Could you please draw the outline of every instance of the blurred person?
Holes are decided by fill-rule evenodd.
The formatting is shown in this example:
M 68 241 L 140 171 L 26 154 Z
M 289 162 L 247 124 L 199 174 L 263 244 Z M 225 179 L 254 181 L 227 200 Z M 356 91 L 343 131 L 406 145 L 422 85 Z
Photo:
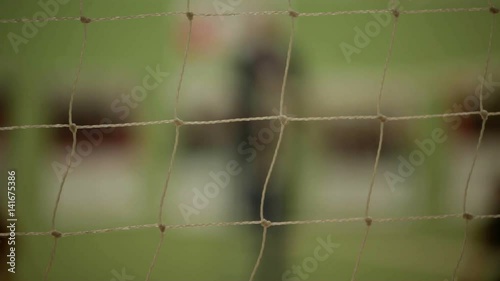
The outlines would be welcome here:
M 273 21 L 262 20 L 257 23 L 252 23 L 249 35 L 244 42 L 244 46 L 235 60 L 234 67 L 234 72 L 236 76 L 236 91 L 239 98 L 237 102 L 238 117 L 250 117 L 279 115 L 280 96 L 286 62 L 288 32 Z M 280 120 L 273 121 L 242 122 L 239 129 L 238 156 L 243 168 L 243 185 L 242 199 L 250 220 L 260 220 L 260 210 L 262 191 L 276 147 L 279 136 Z M 288 195 L 293 194 L 293 180 L 292 165 L 286 165 L 287 172 L 280 176 L 275 166 L 268 185 L 264 205 L 264 218 L 271 221 L 286 221 L 290 219 L 289 204 L 291 203 Z M 268 232 L 266 246 L 262 262 L 258 272 L 258 280 L 281 280 L 283 273 L 286 269 L 287 239 L 287 226 L 270 228 Z M 292 105 L 300 105 L 294 85 L 299 78 L 301 67 L 296 60 L 297 52 L 295 48 L 292 53 L 285 95 L 285 104 Z M 253 235 L 257 256 L 260 249 L 262 226 L 254 227 L 256 233 Z M 279 159 L 285 158 L 283 144 L 275 165 L 284 164 Z M 284 114 L 290 115 L 284 107 Z
M 248 22 L 242 32 L 243 36 L 230 62 L 229 69 L 233 77 L 229 89 L 233 103 L 228 111 L 215 111 L 211 106 L 196 111 L 195 120 L 241 118 L 279 115 L 281 90 L 287 58 L 289 28 L 282 28 L 277 21 L 261 18 L 257 20 Z M 236 192 L 237 211 L 244 214 L 244 220 L 260 221 L 260 208 L 262 191 L 276 147 L 280 132 L 280 120 L 265 121 L 238 122 L 233 126 L 199 126 L 190 128 L 183 142 L 189 152 L 196 153 L 203 149 L 214 149 L 214 146 L 223 146 L 232 145 L 233 159 L 237 160 L 242 170 L 237 179 L 243 187 Z M 300 165 L 299 155 L 301 151 L 293 149 L 285 153 L 287 144 L 297 148 L 301 136 L 294 135 L 294 140 L 288 144 L 282 143 L 274 169 L 267 187 L 264 216 L 269 221 L 284 221 L 289 220 L 294 187 L 298 173 L 294 173 Z M 256 280 L 281 280 L 286 269 L 287 243 L 287 226 L 269 228 L 263 259 L 258 270 Z M 299 101 L 298 88 L 302 67 L 298 62 L 296 46 L 293 47 L 285 95 L 285 104 L 296 109 L 292 114 L 283 109 L 288 116 L 299 114 L 304 105 Z M 247 256 L 252 260 L 258 256 L 262 239 L 262 227 L 259 225 L 254 227 L 252 247 L 255 251 Z M 302 124 L 295 124 L 286 128 L 288 133 L 297 129 Z M 295 165 L 284 164 L 283 159 L 292 158 Z M 282 176 L 279 172 L 280 169 L 287 171 Z

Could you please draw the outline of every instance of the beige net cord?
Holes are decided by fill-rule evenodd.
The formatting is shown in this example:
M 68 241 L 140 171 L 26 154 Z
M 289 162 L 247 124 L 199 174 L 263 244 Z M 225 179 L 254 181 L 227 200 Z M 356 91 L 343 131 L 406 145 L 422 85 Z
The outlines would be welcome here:
M 83 25 L 83 37 L 78 68 L 71 92 L 68 113 L 68 124 L 40 124 L 0 127 L 0 131 L 35 129 L 68 128 L 73 138 L 71 156 L 74 156 L 77 143 L 77 131 L 83 129 L 146 126 L 172 124 L 176 127 L 174 144 L 160 200 L 158 219 L 156 223 L 70 232 L 59 232 L 56 227 L 56 219 L 59 205 L 67 177 L 72 166 L 71 160 L 68 164 L 60 184 L 52 214 L 50 231 L 42 232 L 15 232 L 20 236 L 54 236 L 54 241 L 43 279 L 47 281 L 55 259 L 59 238 L 86 235 L 154 228 L 160 228 L 160 238 L 147 273 L 146 281 L 150 280 L 167 231 L 173 229 L 258 225 L 263 227 L 261 247 L 249 279 L 253 281 L 261 263 L 266 244 L 267 231 L 269 227 L 278 226 L 358 222 L 364 221 L 367 225 L 350 281 L 355 280 L 372 223 L 404 222 L 411 221 L 457 219 L 465 219 L 464 238 L 459 258 L 453 273 L 453 281 L 457 277 L 467 243 L 467 233 L 469 221 L 475 219 L 500 219 L 500 214 L 482 215 L 474 215 L 467 212 L 467 197 L 470 183 L 489 116 L 500 116 L 500 112 L 486 112 L 483 103 L 483 92 L 484 84 L 481 84 L 480 97 L 480 110 L 471 112 L 402 116 L 384 116 L 381 111 L 381 103 L 386 75 L 392 52 L 399 16 L 405 14 L 453 13 L 464 12 L 491 13 L 492 17 L 490 31 L 486 63 L 483 75 L 486 79 L 490 63 L 495 20 L 495 16 L 499 13 L 499 9 L 493 6 L 492 1 L 488 0 L 489 5 L 485 7 L 432 9 L 399 11 L 395 10 L 365 10 L 300 13 L 293 10 L 290 0 L 288 0 L 288 10 L 230 13 L 192 13 L 190 7 L 190 0 L 187 0 L 187 11 L 166 12 L 134 15 L 93 18 L 84 17 L 83 0 L 79 1 L 79 17 L 67 17 L 0 19 L 0 24 L 10 24 L 46 21 L 80 21 Z M 153 17 L 173 16 L 186 15 L 189 21 L 189 31 L 176 93 L 173 119 L 115 124 L 79 125 L 73 123 L 73 105 L 86 47 L 88 24 L 109 21 L 141 19 Z M 291 29 L 284 74 L 280 96 L 280 112 L 278 116 L 264 116 L 228 119 L 182 121 L 178 114 L 178 106 L 191 39 L 193 17 L 234 16 L 272 16 L 274 15 L 288 15 L 291 20 Z M 286 125 L 290 122 L 323 122 L 337 120 L 380 120 L 379 142 L 366 203 L 364 217 L 272 222 L 267 220 L 264 215 L 264 206 L 267 189 L 282 141 Z M 260 207 L 260 221 L 215 222 L 211 223 L 171 225 L 165 223 L 162 217 L 166 195 L 177 151 L 181 126 L 203 126 L 241 122 L 251 122 L 264 120 L 281 120 L 280 133 L 262 191 Z M 295 22 L 297 17 L 311 17 L 366 14 L 381 14 L 381 13 L 394 15 L 393 27 L 377 100 L 377 114 L 315 117 L 287 117 L 284 111 L 284 99 L 295 31 Z M 377 173 L 384 135 L 384 126 L 386 122 L 450 117 L 455 116 L 470 116 L 477 115 L 482 117 L 482 125 L 471 167 L 468 175 L 463 198 L 463 213 L 451 214 L 387 218 L 373 218 L 369 216 L 371 198 Z M 4 237 L 11 233 L 0 233 Z
M 457 280 L 458 275 L 460 266 L 462 262 L 466 247 L 468 239 L 468 229 L 469 221 L 473 218 L 472 214 L 467 213 L 467 200 L 468 192 L 470 185 L 471 178 L 475 167 L 479 152 L 486 126 L 487 119 L 490 114 L 484 108 L 483 99 L 483 95 L 484 83 L 481 83 L 479 95 L 481 116 L 482 120 L 482 124 L 475 152 L 469 173 L 468 174 L 466 184 L 464 191 L 463 200 L 463 217 L 465 221 L 464 228 L 464 237 L 461 250 L 458 261 L 453 273 L 452 280 L 453 281 Z M 486 78 L 488 71 L 491 59 L 491 51 L 492 47 L 493 37 L 495 22 L 495 14 L 493 13 L 491 17 L 490 31 L 489 34 L 487 56 L 483 74 L 483 77 Z M 494 8 L 491 0 L 488 1 L 491 6 L 492 12 Z
M 100 17 L 92 18 L 92 22 L 127 20 L 142 19 L 152 17 L 174 16 L 179 15 L 185 15 L 186 13 L 182 11 L 177 11 L 173 12 L 152 13 L 122 16 L 104 17 Z M 300 13 L 300 17 L 309 17 L 330 16 L 364 14 L 371 14 L 392 13 L 392 10 L 388 9 L 374 9 L 372 10 L 335 11 L 329 12 L 308 12 Z M 489 11 L 491 7 L 474 7 L 470 8 L 448 8 L 430 9 L 412 10 L 400 11 L 400 14 L 419 14 L 442 13 L 465 12 L 482 12 Z M 193 13 L 193 16 L 200 17 L 238 16 L 261 16 L 284 15 L 289 15 L 289 10 L 283 11 L 267 11 L 245 12 L 217 13 Z M 80 17 L 50 17 L 48 18 L 28 18 L 6 19 L 0 19 L 0 23 L 16 23 L 50 21 L 79 21 Z
M 259 117 L 238 118 L 228 119 L 211 120 L 195 121 L 183 121 L 182 126 L 193 126 L 208 125 L 223 124 L 243 122 L 263 121 L 268 120 L 280 120 L 281 116 L 263 116 Z M 347 115 L 345 116 L 306 117 L 291 117 L 287 116 L 287 122 L 303 122 L 324 121 L 347 120 L 377 120 L 381 117 L 377 115 Z M 461 117 L 477 115 L 481 117 L 481 111 L 470 111 L 468 112 L 464 112 L 436 114 L 401 116 L 386 116 L 386 122 L 395 121 L 416 120 L 442 118 L 457 116 L 463 116 Z M 110 124 L 84 125 L 75 125 L 75 129 L 113 128 L 128 127 L 146 126 L 168 124 L 175 124 L 176 119 L 165 119 L 165 120 L 137 122 Z M 25 125 L 0 127 L 0 131 L 24 130 L 29 129 L 69 128 L 69 124 L 42 124 L 38 125 Z M 500 116 L 500 112 L 489 112 L 487 116 Z
M 80 18 L 83 25 L 83 37 L 79 61 L 76 76 L 72 88 L 69 105 L 68 116 L 68 127 L 72 135 L 72 146 L 69 163 L 68 163 L 62 178 L 54 207 L 51 221 L 51 227 L 52 229 L 51 234 L 54 238 L 54 242 L 47 267 L 44 274 L 43 280 L 47 280 L 55 258 L 58 240 L 62 235 L 59 231 L 56 230 L 56 220 L 57 212 L 63 190 L 67 177 L 72 166 L 72 160 L 75 154 L 75 150 L 77 142 L 77 126 L 73 122 L 73 117 L 72 115 L 74 99 L 82 67 L 84 54 L 85 53 L 87 37 L 87 24 L 91 21 L 83 15 L 83 0 L 80 0 L 79 6 Z
M 176 127 L 174 144 L 170 162 L 168 169 L 165 183 L 161 197 L 159 210 L 158 221 L 158 227 L 160 231 L 160 240 L 157 247 L 155 252 L 145 280 L 149 281 L 155 265 L 157 260 L 157 258 L 164 240 L 166 228 L 165 224 L 163 222 L 163 217 L 164 203 L 167 190 L 168 186 L 171 176 L 171 174 L 177 151 L 179 140 L 180 127 L 183 125 L 183 121 L 179 119 L 178 112 L 178 108 L 180 93 L 184 76 L 191 39 L 192 30 L 193 14 L 190 10 L 190 0 L 187 0 L 187 12 L 185 13 L 189 22 L 189 27 L 187 41 L 185 49 L 184 54 L 180 77 L 177 88 L 175 101 L 174 114 L 175 119 L 174 123 Z
M 371 199 L 373 189 L 378 168 L 379 161 L 383 142 L 384 130 L 384 125 L 387 119 L 381 112 L 381 105 L 382 95 L 385 83 L 387 71 L 390 60 L 393 50 L 394 41 L 399 17 L 400 14 L 398 10 L 393 10 L 392 15 L 393 13 L 394 18 L 392 31 L 390 39 L 389 47 L 386 58 L 384 68 L 380 85 L 378 97 L 377 102 L 377 115 L 379 116 L 380 126 L 379 140 L 378 147 L 370 184 L 365 210 L 365 222 L 367 226 L 366 229 L 365 234 L 362 241 L 361 246 L 355 265 L 351 279 L 353 281 L 356 279 L 356 275 L 359 267 L 360 262 L 366 243 L 370 228 L 374 220 L 369 216 L 369 210 Z
M 134 225 L 118 227 L 68 232 L 61 232 L 61 238 L 75 236 L 99 234 L 122 231 L 127 231 L 154 228 L 158 227 L 158 223 L 152 223 L 150 224 Z M 293 221 L 271 222 L 269 226 L 305 225 L 314 224 L 337 223 L 344 223 L 365 221 L 366 217 L 353 217 L 351 218 L 337 218 L 329 219 L 307 220 Z M 414 216 L 406 217 L 384 218 L 372 218 L 373 222 L 381 223 L 396 222 L 421 221 L 424 220 L 442 220 L 455 218 L 455 219 L 464 217 L 462 212 L 458 214 L 450 214 L 427 216 Z M 225 222 L 219 222 L 192 224 L 165 225 L 166 230 L 173 229 L 195 228 L 214 227 L 242 226 L 247 225 L 258 225 L 262 223 L 260 221 L 247 221 Z M 52 236 L 51 232 L 16 232 L 16 236 Z M 489 215 L 474 215 L 472 219 L 500 219 L 500 214 L 491 214 Z M 4 237 L 9 235 L 9 233 L 0 233 L 0 237 Z

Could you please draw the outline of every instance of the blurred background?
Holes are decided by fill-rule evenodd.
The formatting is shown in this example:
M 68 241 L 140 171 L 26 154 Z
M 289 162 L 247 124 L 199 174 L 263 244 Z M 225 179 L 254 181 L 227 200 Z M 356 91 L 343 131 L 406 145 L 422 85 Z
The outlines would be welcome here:
M 172 119 L 176 92 L 188 30 L 188 19 L 183 15 L 130 20 L 92 22 L 88 26 L 87 44 L 73 108 L 73 121 L 80 125 L 150 121 Z M 179 102 L 179 117 L 186 121 L 277 115 L 290 29 L 290 16 L 194 17 L 190 49 Z M 157 223 L 160 200 L 172 151 L 176 126 L 165 124 L 96 130 L 79 130 L 77 153 L 62 194 L 56 221 L 57 230 L 64 232 Z M 379 136 L 378 120 L 337 120 L 333 121 L 291 122 L 287 125 L 267 194 L 265 215 L 269 220 L 278 221 L 363 217 Z M 388 116 L 424 115 L 479 110 L 477 95 L 485 65 L 492 14 L 487 11 L 400 15 L 380 108 Z M 164 223 L 177 224 L 259 220 L 260 195 L 279 134 L 279 122 L 266 121 L 181 127 L 178 151 L 165 201 Z M 286 115 L 297 117 L 353 115 L 375 115 L 378 93 L 392 28 L 387 17 L 361 14 L 297 18 L 289 78 L 285 95 Z M 381 158 L 371 200 L 370 216 L 377 218 L 454 214 L 462 212 L 463 194 L 481 126 L 481 118 L 472 116 L 386 122 Z M 0 23 L 0 126 L 67 123 L 69 100 L 79 61 L 83 30 L 80 21 L 57 21 L 39 25 Z M 357 280 L 450 280 L 460 254 L 464 233 L 464 219 L 455 219 L 373 223 L 357 275 Z M 271 227 L 257 280 L 348 280 L 352 273 L 366 226 L 363 221 Z M 52 212 L 72 140 L 68 128 L 0 131 L 0 171 L 16 169 L 18 231 L 50 231 Z M 262 226 L 242 226 L 169 229 L 151 280 L 244 280 L 249 278 L 260 248 Z M 60 238 L 49 280 L 122 280 L 116 274 L 125 270 L 129 280 L 144 280 L 159 240 L 158 228 Z M 472 214 L 500 214 L 500 179 L 498 169 L 500 117 L 490 116 L 470 186 L 467 209 Z M 469 238 L 459 280 L 499 280 L 498 220 L 488 219 L 469 222 Z M 401 10 L 488 7 L 488 1 L 449 0 L 351 1 L 296 0 L 291 3 L 298 12 L 380 9 L 395 7 Z M 41 280 L 48 263 L 53 236 L 17 236 L 17 274 L 1 275 L 3 280 Z M 185 0 L 102 1 L 84 0 L 84 15 L 90 18 L 185 10 Z M 204 13 L 287 10 L 286 0 L 263 1 L 191 0 L 192 12 Z M 496 18 L 489 71 L 483 92 L 485 110 L 500 112 L 500 20 Z M 318 240 L 328 238 L 339 247 L 305 276 L 282 274 L 312 257 Z M 0 1 L 0 19 L 38 16 L 47 1 Z M 58 17 L 79 16 L 78 1 L 58 2 L 49 8 Z M 6 191 L 2 191 L 1 215 L 6 216 Z M 416 142 L 432 147 L 427 154 Z M 431 141 L 438 130 L 441 142 Z M 419 154 L 423 160 L 409 160 Z

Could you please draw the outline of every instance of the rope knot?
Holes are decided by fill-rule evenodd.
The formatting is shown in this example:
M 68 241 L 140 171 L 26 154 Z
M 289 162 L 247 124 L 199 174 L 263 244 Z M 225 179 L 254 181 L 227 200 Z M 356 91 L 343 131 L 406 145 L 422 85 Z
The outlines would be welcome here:
M 287 125 L 288 121 L 288 117 L 285 115 L 280 115 L 279 118 L 280 121 L 283 126 Z
M 500 10 L 498 8 L 492 6 L 492 8 L 491 6 L 489 10 L 492 14 L 496 14 L 500 12 Z
M 159 229 L 162 233 L 165 232 L 166 228 L 167 227 L 163 224 L 158 224 L 158 227 Z
M 267 228 L 271 226 L 272 224 L 272 222 L 268 220 L 264 219 L 261 220 L 261 225 L 265 228 Z
M 71 123 L 69 126 L 69 128 L 72 133 L 76 133 L 77 129 L 77 125 L 75 123 Z
M 366 219 L 365 217 L 365 223 L 368 225 L 366 226 L 371 226 L 373 221 L 371 217 L 367 217 Z
M 480 111 L 480 114 L 483 120 L 486 120 L 487 119 L 489 115 L 488 111 L 483 109 L 483 110 Z
M 192 21 L 194 17 L 194 13 L 192 12 L 187 12 L 186 15 L 188 19 L 188 20 Z
M 85 24 L 87 24 L 91 22 L 91 19 L 83 16 L 81 16 L 80 19 L 81 22 Z
M 379 114 L 377 118 L 378 120 L 379 118 L 380 122 L 385 122 L 387 121 L 387 117 L 385 115 L 381 114 Z
M 290 16 L 294 18 L 295 18 L 299 16 L 299 13 L 295 11 L 291 10 L 290 9 L 289 14 Z
M 475 217 L 471 214 L 469 213 L 464 213 L 463 216 L 464 219 L 467 220 L 471 220 Z
M 176 118 L 174 119 L 174 123 L 176 126 L 180 126 L 179 127 L 184 125 L 185 124 L 184 121 L 180 120 L 182 119 Z
M 62 237 L 62 233 L 56 230 L 53 230 L 51 233 L 51 235 L 55 237 L 55 238 L 59 238 Z

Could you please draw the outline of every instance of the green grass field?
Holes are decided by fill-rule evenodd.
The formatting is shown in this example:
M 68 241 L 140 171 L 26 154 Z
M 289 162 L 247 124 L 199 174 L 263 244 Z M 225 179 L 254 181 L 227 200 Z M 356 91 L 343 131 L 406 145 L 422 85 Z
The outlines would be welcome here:
M 446 98 L 451 84 L 470 74 L 473 83 L 484 67 L 491 16 L 487 12 L 402 15 L 399 20 L 393 54 L 388 72 L 383 108 L 400 115 L 442 113 L 451 106 Z M 129 154 L 108 163 L 112 172 L 105 175 L 89 161 L 68 177 L 56 227 L 62 232 L 156 223 L 159 199 L 174 140 L 174 126 L 161 125 L 132 128 L 137 140 Z M 343 42 L 353 44 L 356 26 L 362 29 L 375 18 L 371 15 L 330 16 L 297 18 L 294 50 L 304 69 L 304 92 L 309 94 L 307 102 L 288 105 L 291 113 L 303 112 L 307 116 L 374 114 L 377 94 L 392 27 L 382 27 L 380 33 L 347 62 L 339 46 Z M 141 82 L 146 66 L 158 66 L 171 74 L 166 82 L 153 90 L 132 116 L 130 122 L 172 119 L 175 94 L 181 64 L 184 40 L 180 31 L 187 21 L 180 16 L 91 23 L 88 27 L 88 40 L 78 89 L 129 89 Z M 82 25 L 76 21 L 48 22 L 15 52 L 8 38 L 8 33 L 22 34 L 22 24 L 0 24 L 0 84 L 9 88 L 8 126 L 50 123 L 50 113 L 56 109 L 49 99 L 57 92 L 70 92 L 77 68 L 82 38 Z M 375 153 L 366 156 L 356 170 L 348 171 L 349 159 L 328 153 L 318 144 L 322 125 L 311 125 L 302 143 L 294 130 L 285 141 L 284 154 L 276 164 L 281 178 L 297 174 L 293 219 L 302 220 L 351 217 L 362 217 Z M 356 280 L 450 280 L 460 253 L 463 237 L 463 221 L 458 219 L 432 221 L 379 223 L 372 226 Z M 151 280 L 248 280 L 257 257 L 261 234 L 258 225 L 168 230 Z M 158 229 L 151 228 L 60 238 L 49 279 L 54 281 L 119 280 L 114 273 L 125 270 L 132 280 L 144 280 L 160 237 Z M 59 185 L 50 165 L 65 156 L 63 149 L 51 143 L 52 134 L 62 129 L 32 129 L 0 132 L 6 143 L 0 150 L 2 171 L 17 168 L 19 231 L 50 231 L 51 213 Z M 238 52 L 237 34 L 251 17 L 237 16 L 222 20 L 218 17 L 194 20 L 194 29 L 227 28 L 213 41 L 195 41 L 188 61 L 181 101 L 181 115 L 196 118 L 199 109 L 220 103 L 221 112 L 230 110 L 222 98 L 210 98 L 232 80 L 230 64 Z M 451 170 L 455 154 L 471 156 L 470 151 L 459 150 L 454 142 L 443 147 L 417 172 L 406 190 L 390 194 L 380 173 L 376 181 L 373 217 L 396 217 L 460 213 L 460 199 L 445 201 L 444 186 L 452 186 L 450 178 L 460 179 L 463 185 L 450 188 L 460 195 L 465 184 L 465 170 Z M 350 280 L 366 226 L 361 222 L 285 226 L 288 230 L 285 268 L 290 269 L 311 255 L 317 245 L 316 238 L 329 236 L 340 245 L 306 280 Z M 184 224 L 177 205 L 188 200 L 186 188 L 206 182 L 208 171 L 220 168 L 225 162 L 209 155 L 192 160 L 183 147 L 182 134 L 180 156 L 167 194 L 165 216 L 168 224 Z M 54 238 L 47 236 L 19 236 L 16 280 L 41 280 L 47 265 Z M 184 1 L 84 1 L 85 13 L 90 18 L 158 12 L 184 9 Z M 389 1 L 350 1 L 294 0 L 293 5 L 298 12 L 385 9 Z M 195 223 L 244 220 L 229 209 L 239 204 L 231 201 L 232 190 L 216 200 L 207 211 L 195 219 Z M 401 0 L 401 10 L 487 6 L 487 1 L 446 0 L 432 1 Z M 42 8 L 32 1 L 0 1 L 0 19 L 30 17 Z M 442 120 L 431 119 L 406 125 L 409 142 L 403 154 L 412 150 L 411 138 L 424 136 L 437 126 L 444 126 Z M 91 187 L 111 190 L 98 202 L 115 201 L 108 210 L 90 199 L 86 207 L 78 194 L 92 194 Z M 287 9 L 286 1 L 261 1 L 253 6 L 236 6 L 234 11 Z M 497 16 L 491 59 L 492 69 L 500 67 L 500 21 Z M 57 17 L 78 16 L 78 0 L 59 7 Z M 199 0 L 192 3 L 194 12 L 215 12 L 213 5 Z M 261 263 L 272 265 L 278 258 L 270 244 Z M 276 16 L 283 28 L 284 48 L 288 38 L 288 16 Z M 333 204 L 339 194 L 352 194 L 352 200 Z M 126 197 L 114 196 L 123 188 L 137 188 Z M 474 221 L 470 230 L 473 238 L 482 222 Z M 293 152 L 304 155 L 300 164 L 294 165 Z M 222 155 L 232 153 L 232 147 L 217 147 Z M 111 101 L 117 92 L 103 92 Z M 75 104 L 85 99 L 77 94 Z M 492 165 L 484 160 L 479 167 Z M 474 251 L 473 241 L 468 249 Z M 399 128 L 389 128 L 397 133 Z

